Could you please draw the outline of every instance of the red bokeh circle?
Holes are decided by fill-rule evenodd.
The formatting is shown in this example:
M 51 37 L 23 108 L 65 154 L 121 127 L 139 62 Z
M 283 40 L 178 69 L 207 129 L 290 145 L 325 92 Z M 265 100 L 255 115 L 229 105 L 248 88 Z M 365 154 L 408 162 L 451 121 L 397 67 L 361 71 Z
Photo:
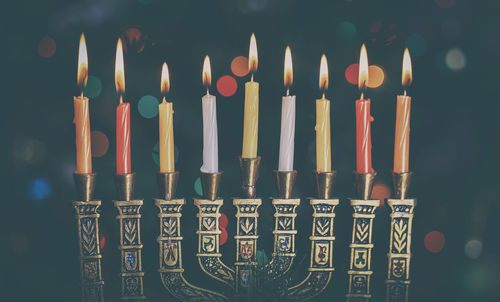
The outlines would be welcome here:
M 221 227 L 220 229 L 221 231 L 219 244 L 220 246 L 225 244 L 227 242 L 228 236 L 227 232 L 225 228 Z
M 428 251 L 432 253 L 439 253 L 444 248 L 445 242 L 445 238 L 444 234 L 438 231 L 431 231 L 425 236 L 424 241 L 425 246 Z
M 235 94 L 237 89 L 237 83 L 235 79 L 231 76 L 230 75 L 226 75 L 221 77 L 220 77 L 217 82 L 217 89 L 218 91 L 222 96 L 229 97 Z
M 228 219 L 225 213 L 224 214 L 223 212 L 219 218 L 219 226 L 222 228 L 226 228 L 228 224 Z

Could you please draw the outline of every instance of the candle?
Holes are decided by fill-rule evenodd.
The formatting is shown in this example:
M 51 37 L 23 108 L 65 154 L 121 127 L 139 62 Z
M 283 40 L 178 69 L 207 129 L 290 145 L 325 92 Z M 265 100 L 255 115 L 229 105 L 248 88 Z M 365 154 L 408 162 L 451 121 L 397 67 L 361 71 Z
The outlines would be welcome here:
M 216 173 L 219 171 L 218 166 L 218 142 L 217 125 L 216 102 L 216 97 L 209 94 L 209 88 L 211 84 L 211 68 L 209 56 L 206 56 L 203 64 L 202 81 L 204 86 L 206 86 L 206 95 L 202 97 L 203 123 L 203 164 L 199 171 L 206 173 Z
M 286 96 L 282 97 L 281 129 L 280 135 L 279 164 L 278 171 L 293 171 L 294 151 L 295 118 L 296 107 L 295 96 L 293 95 L 289 95 L 289 89 L 293 82 L 293 71 L 291 53 L 290 47 L 287 45 L 285 53 L 284 76 L 284 85 L 286 89 Z
M 316 154 L 317 172 L 331 172 L 331 150 L 330 117 L 330 101 L 325 98 L 325 92 L 328 88 L 328 68 L 326 55 L 323 54 L 321 58 L 320 68 L 319 87 L 323 92 L 322 98 L 316 100 L 316 124 L 315 128 L 316 134 Z
M 170 89 L 169 73 L 167 64 L 164 62 L 162 67 L 161 82 L 161 92 L 163 96 L 162 102 L 159 106 L 159 147 L 160 169 L 160 173 L 175 172 L 174 146 L 173 125 L 173 106 L 172 102 L 166 102 L 166 95 Z
M 254 73 L 257 69 L 258 62 L 257 53 L 257 47 L 254 33 L 252 35 L 250 40 L 249 55 L 249 71 L 251 74 L 251 80 L 245 84 L 245 96 L 244 119 L 243 144 L 242 151 L 242 158 L 257 158 L 258 127 L 259 96 L 259 83 L 253 81 Z
M 407 96 L 407 88 L 411 85 L 412 79 L 412 68 L 410 55 L 408 49 L 405 49 L 403 58 L 402 79 L 402 85 L 404 89 L 404 95 L 397 95 L 397 102 L 396 125 L 395 134 L 394 157 L 394 163 L 393 172 L 398 173 L 404 173 L 409 172 L 409 148 L 410 126 L 411 96 Z
M 116 161 L 117 167 L 116 174 L 126 174 L 131 173 L 130 142 L 130 103 L 123 103 L 123 95 L 125 91 L 125 85 L 124 68 L 122 42 L 121 39 L 118 39 L 116 52 L 115 67 L 115 82 L 116 90 L 119 96 L 120 103 L 117 107 L 116 112 Z
M 75 173 L 80 174 L 85 174 L 92 173 L 91 148 L 89 112 L 89 99 L 83 96 L 83 91 L 87 82 L 88 74 L 88 62 L 86 44 L 84 34 L 82 33 L 80 38 L 77 77 L 77 83 L 81 91 L 81 95 L 77 97 L 74 97 L 74 122 L 76 130 L 76 169 Z
M 371 149 L 372 149 L 371 138 L 371 122 L 373 122 L 373 118 L 370 113 L 370 106 L 371 102 L 370 99 L 364 99 L 364 91 L 366 88 L 368 80 L 368 62 L 365 44 L 363 44 L 361 49 L 360 56 L 359 67 L 358 86 L 361 92 L 361 96 L 359 100 L 356 101 L 356 151 L 357 167 L 356 169 L 357 173 L 370 173 L 374 172 L 372 168 Z

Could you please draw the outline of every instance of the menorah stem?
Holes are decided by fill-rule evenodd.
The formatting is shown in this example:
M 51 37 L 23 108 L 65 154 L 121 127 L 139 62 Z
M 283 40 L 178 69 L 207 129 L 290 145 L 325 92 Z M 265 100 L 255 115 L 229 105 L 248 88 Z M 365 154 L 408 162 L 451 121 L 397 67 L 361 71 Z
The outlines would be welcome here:
M 197 232 L 198 236 L 198 254 L 197 252 L 198 261 L 202 270 L 211 277 L 233 288 L 234 288 L 234 270 L 225 265 L 221 260 L 222 255 L 219 250 L 220 234 L 221 232 L 219 228 L 220 209 L 223 203 L 222 199 L 211 200 L 203 199 L 195 199 L 194 203 L 199 209 L 197 216 L 199 220 L 199 227 Z
M 310 265 L 308 269 L 309 272 L 305 279 L 298 284 L 288 289 L 288 296 L 289 300 L 302 301 L 310 299 L 321 293 L 329 283 L 334 270 L 333 263 L 333 243 L 335 239 L 333 232 L 335 214 L 334 210 L 339 203 L 339 199 L 311 199 L 310 203 L 313 208 L 313 213 L 312 234 L 309 238 L 311 242 Z
M 216 292 L 195 286 L 188 282 L 184 276 L 184 269 L 182 265 L 182 243 L 181 228 L 182 206 L 186 201 L 183 199 L 173 199 L 169 200 L 155 199 L 155 204 L 160 210 L 158 216 L 160 219 L 160 234 L 158 238 L 159 247 L 160 265 L 159 270 L 164 287 L 175 297 L 183 301 L 195 301 L 226 302 L 230 300 L 223 295 Z

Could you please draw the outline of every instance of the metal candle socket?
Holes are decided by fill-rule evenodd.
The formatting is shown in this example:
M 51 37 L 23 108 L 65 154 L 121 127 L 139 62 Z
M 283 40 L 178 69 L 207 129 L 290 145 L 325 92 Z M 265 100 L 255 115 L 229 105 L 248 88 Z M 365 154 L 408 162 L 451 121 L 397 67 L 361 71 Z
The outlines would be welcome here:
M 260 162 L 261 158 L 260 157 L 254 158 L 245 158 L 239 157 L 239 161 L 240 165 L 241 173 L 242 188 L 244 195 L 244 197 L 249 198 L 255 198 L 256 192 L 256 183 L 258 179 Z
M 279 171 L 275 170 L 276 178 L 276 184 L 278 193 L 278 197 L 282 199 L 290 199 L 292 195 L 293 188 L 295 181 L 297 173 L 298 172 L 294 170 L 292 171 Z

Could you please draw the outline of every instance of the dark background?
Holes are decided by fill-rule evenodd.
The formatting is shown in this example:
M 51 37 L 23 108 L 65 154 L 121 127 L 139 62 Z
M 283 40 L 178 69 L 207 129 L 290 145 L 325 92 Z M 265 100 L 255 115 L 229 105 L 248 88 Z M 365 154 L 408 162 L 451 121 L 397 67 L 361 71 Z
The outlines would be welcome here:
M 239 170 L 237 158 L 241 151 L 244 83 L 248 78 L 233 75 L 230 62 L 237 56 L 247 56 L 250 33 L 256 32 L 259 54 L 259 69 L 254 78 L 260 82 L 259 154 L 262 160 L 258 192 L 264 199 L 260 217 L 261 244 L 269 257 L 272 250 L 272 209 L 268 197 L 275 195 L 273 168 L 277 169 L 285 45 L 291 45 L 295 72 L 292 93 L 297 95 L 295 167 L 299 171 L 295 193 L 304 198 L 298 212 L 298 259 L 306 258 L 296 278 L 301 279 L 307 266 L 311 212 L 305 197 L 314 195 L 314 100 L 320 96 L 317 85 L 320 56 L 326 52 L 330 70 L 330 87 L 326 96 L 332 100 L 333 167 L 339 172 L 335 191 L 341 199 L 335 224 L 335 276 L 320 300 L 344 299 L 352 221 L 348 197 L 353 197 L 352 172 L 355 164 L 354 101 L 359 95 L 356 86 L 346 82 L 345 69 L 358 60 L 361 43 L 366 42 L 370 64 L 381 66 L 386 76 L 382 85 L 366 92 L 372 100 L 373 167 L 378 173 L 374 198 L 387 198 L 392 166 L 396 95 L 401 92 L 401 64 L 404 47 L 411 48 L 414 82 L 408 93 L 413 97 L 410 166 L 414 172 L 413 193 L 419 200 L 414 223 L 411 300 L 416 301 L 496 301 L 500 297 L 498 214 L 499 126 L 497 93 L 500 41 L 497 1 L 447 0 L 405 1 L 299 1 L 295 0 L 181 1 L 140 0 L 136 1 L 60 1 L 9 1 L 3 3 L 2 76 L 2 117 L 0 121 L 2 186 L 0 229 L 0 281 L 3 301 L 75 301 L 80 298 L 76 226 L 71 202 L 76 196 L 72 178 L 75 162 L 72 96 L 79 94 L 76 78 L 79 33 L 86 32 L 89 61 L 89 85 L 91 128 L 106 135 L 110 149 L 102 135 L 92 141 L 94 150 L 93 169 L 99 174 L 95 196 L 103 200 L 101 221 L 105 291 L 108 301 L 119 299 L 118 225 L 115 218 L 113 174 L 115 170 L 115 108 L 118 101 L 114 86 L 114 58 L 117 37 L 125 38 L 126 100 L 131 102 L 132 169 L 137 173 L 136 197 L 144 198 L 142 236 L 144 244 L 145 290 L 151 301 L 173 301 L 160 282 L 158 272 L 158 220 L 152 198 L 158 196 L 155 177 L 154 147 L 158 140 L 158 117 L 146 118 L 142 115 L 151 108 L 138 102 L 145 94 L 159 98 L 161 64 L 165 59 L 169 63 L 174 107 L 175 143 L 179 153 L 176 169 L 182 172 L 177 195 L 187 198 L 183 219 L 184 257 L 187 278 L 207 287 L 215 285 L 202 274 L 195 259 L 195 211 L 192 199 L 202 160 L 201 81 L 202 57 L 211 55 L 213 78 L 212 92 L 217 96 L 219 132 L 220 168 L 224 173 L 220 194 L 226 199 L 222 210 L 229 218 L 229 239 L 222 249 L 226 263 L 232 262 L 234 253 L 234 211 L 230 197 L 239 195 Z M 372 289 L 376 301 L 384 300 L 389 226 L 389 208 L 385 205 L 378 209 L 374 230 L 373 278 Z M 238 88 L 234 96 L 224 97 L 216 89 L 216 81 L 225 74 L 236 78 Z

